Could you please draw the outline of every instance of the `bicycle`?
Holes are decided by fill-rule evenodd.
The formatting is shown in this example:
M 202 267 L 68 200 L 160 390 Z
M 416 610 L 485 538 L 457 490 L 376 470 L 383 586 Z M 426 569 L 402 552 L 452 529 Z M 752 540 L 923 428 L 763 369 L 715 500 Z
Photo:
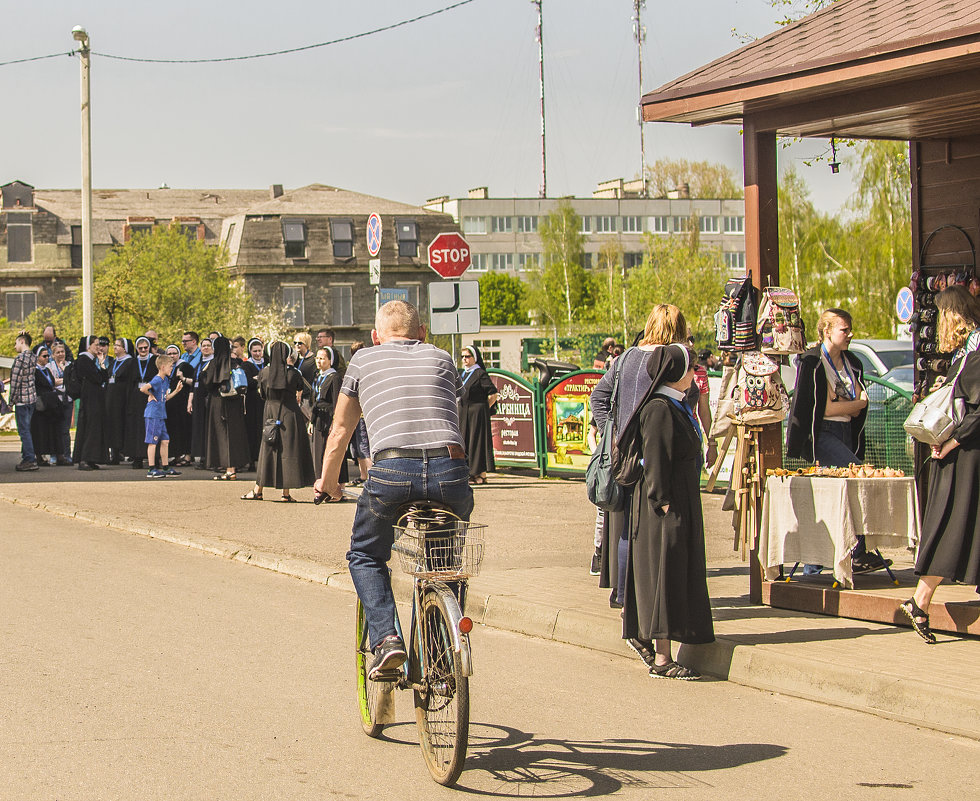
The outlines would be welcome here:
M 421 751 L 432 778 L 441 785 L 452 786 L 461 774 L 467 750 L 469 722 L 469 678 L 473 671 L 469 635 L 474 623 L 463 613 L 468 577 L 478 574 L 483 555 L 485 526 L 464 521 L 444 507 L 428 502 L 415 502 L 400 508 L 393 547 L 401 569 L 414 577 L 411 629 L 408 640 L 408 659 L 400 668 L 381 674 L 374 680 L 368 678 L 373 654 L 369 647 L 366 619 L 359 599 L 356 614 L 356 662 L 358 702 L 362 728 L 368 736 L 379 737 L 384 726 L 394 722 L 394 689 L 413 691 Z M 395 628 L 402 637 L 402 629 L 396 612 Z

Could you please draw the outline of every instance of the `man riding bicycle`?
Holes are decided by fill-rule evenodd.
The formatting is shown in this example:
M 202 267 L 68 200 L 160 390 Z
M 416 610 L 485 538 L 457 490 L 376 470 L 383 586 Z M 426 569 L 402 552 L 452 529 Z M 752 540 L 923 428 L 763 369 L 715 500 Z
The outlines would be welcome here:
M 372 338 L 375 347 L 363 348 L 352 357 L 345 374 L 323 458 L 321 477 L 314 483 L 314 490 L 334 502 L 344 499 L 337 481 L 348 443 L 363 413 L 374 462 L 357 503 L 347 560 L 354 585 L 363 606 L 375 658 L 369 678 L 401 666 L 407 659 L 405 646 L 395 627 L 395 605 L 387 563 L 390 559 L 398 510 L 409 501 L 427 501 L 442 504 L 467 521 L 474 505 L 459 425 L 457 398 L 461 391 L 459 375 L 449 354 L 423 341 L 426 333 L 415 306 L 398 300 L 385 303 L 377 312 Z

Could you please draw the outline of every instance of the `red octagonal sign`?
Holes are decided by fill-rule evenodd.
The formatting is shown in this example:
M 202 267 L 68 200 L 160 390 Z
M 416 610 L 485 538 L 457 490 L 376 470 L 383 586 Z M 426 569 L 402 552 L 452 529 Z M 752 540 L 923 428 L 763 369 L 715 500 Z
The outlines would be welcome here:
M 471 264 L 470 247 L 464 238 L 456 232 L 445 232 L 437 235 L 428 247 L 428 258 L 429 266 L 443 278 L 458 278 Z

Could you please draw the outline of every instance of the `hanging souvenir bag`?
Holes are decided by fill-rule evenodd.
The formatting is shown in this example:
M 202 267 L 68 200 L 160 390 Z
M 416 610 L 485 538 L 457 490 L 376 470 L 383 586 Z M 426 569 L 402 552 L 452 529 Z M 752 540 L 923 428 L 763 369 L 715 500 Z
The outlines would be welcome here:
M 782 422 L 787 416 L 789 408 L 789 398 L 781 377 L 778 363 L 757 350 L 742 354 L 733 393 L 734 407 L 734 415 L 738 423 L 753 425 L 764 425 Z
M 760 349 L 763 354 L 798 354 L 804 352 L 806 343 L 804 325 L 800 310 L 800 303 L 796 293 L 789 289 L 781 287 L 768 287 L 763 290 L 761 310 L 757 329 L 760 336 Z
M 586 471 L 586 486 L 589 502 L 606 511 L 621 511 L 624 505 L 625 493 L 613 474 L 612 459 L 616 436 L 615 422 L 619 379 L 619 370 L 621 359 L 616 359 L 613 369 L 613 387 L 611 392 L 609 413 L 604 426 L 598 448 L 592 455 Z
M 721 350 L 736 351 L 753 350 L 756 346 L 756 314 L 757 308 L 755 291 L 749 275 L 729 280 L 726 285 L 723 298 L 715 315 L 716 339 Z
M 913 408 L 903 427 L 908 434 L 918 441 L 931 446 L 939 446 L 947 441 L 955 428 L 963 419 L 965 412 L 965 405 L 963 399 L 954 397 L 955 384 L 966 360 L 965 356 L 952 379 L 917 403 Z

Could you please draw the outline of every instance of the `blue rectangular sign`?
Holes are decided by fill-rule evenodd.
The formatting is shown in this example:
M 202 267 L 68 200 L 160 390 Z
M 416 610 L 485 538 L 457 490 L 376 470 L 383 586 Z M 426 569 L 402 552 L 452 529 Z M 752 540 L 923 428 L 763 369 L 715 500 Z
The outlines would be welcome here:
M 379 288 L 379 301 L 381 305 L 393 300 L 400 300 L 405 302 L 409 302 L 409 290 L 406 288 Z

